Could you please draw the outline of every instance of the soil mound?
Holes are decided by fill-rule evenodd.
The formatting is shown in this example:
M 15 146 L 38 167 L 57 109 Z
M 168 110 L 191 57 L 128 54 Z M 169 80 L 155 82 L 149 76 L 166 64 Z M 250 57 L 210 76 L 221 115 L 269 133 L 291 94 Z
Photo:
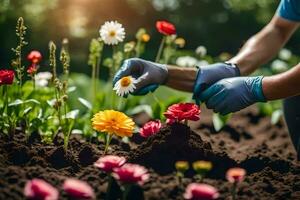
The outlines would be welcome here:
M 167 126 L 161 129 L 159 133 L 150 137 L 144 142 L 137 146 L 136 150 L 132 151 L 129 155 L 131 162 L 137 163 L 153 169 L 156 172 L 161 175 L 165 175 L 171 173 L 175 170 L 174 166 L 176 161 L 183 160 L 188 161 L 191 163 L 198 160 L 203 160 L 212 161 L 214 168 L 208 176 L 215 178 L 223 178 L 227 169 L 238 164 L 234 160 L 230 158 L 224 153 L 214 151 L 209 143 L 202 140 L 200 136 L 191 130 L 188 126 L 181 124 L 174 124 L 171 126 Z M 187 173 L 188 177 L 193 175 L 192 169 Z

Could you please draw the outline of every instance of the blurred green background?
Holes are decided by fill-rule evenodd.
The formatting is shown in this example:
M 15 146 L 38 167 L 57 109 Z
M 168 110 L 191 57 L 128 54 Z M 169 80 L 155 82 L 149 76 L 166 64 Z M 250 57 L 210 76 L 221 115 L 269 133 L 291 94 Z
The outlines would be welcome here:
M 0 0 L 0 68 L 9 68 L 13 55 L 11 48 L 16 46 L 16 39 L 14 31 L 16 21 L 19 16 L 23 16 L 28 29 L 27 34 L 27 40 L 30 44 L 25 48 L 25 52 L 35 49 L 40 50 L 46 58 L 48 55 L 48 44 L 49 40 L 54 40 L 58 45 L 63 38 L 69 38 L 70 42 L 70 51 L 72 58 L 71 66 L 73 71 L 86 73 L 90 74 L 90 67 L 87 66 L 88 46 L 91 38 L 99 35 L 98 30 L 103 23 L 108 20 L 116 20 L 123 24 L 127 34 L 126 41 L 132 40 L 138 28 L 143 27 L 147 29 L 151 36 L 151 40 L 147 47 L 146 53 L 142 57 L 153 60 L 157 51 L 161 37 L 157 32 L 155 28 L 155 21 L 163 19 L 168 20 L 176 24 L 179 37 L 184 37 L 187 42 L 185 49 L 194 49 L 200 45 L 206 46 L 210 55 L 216 56 L 223 52 L 229 52 L 234 55 L 241 46 L 249 37 L 257 32 L 271 19 L 280 1 L 268 0 L 21 0 Z M 286 46 L 296 54 L 299 54 L 300 35 L 298 31 Z M 47 58 L 42 65 L 47 66 Z M 110 51 L 108 47 L 106 51 Z

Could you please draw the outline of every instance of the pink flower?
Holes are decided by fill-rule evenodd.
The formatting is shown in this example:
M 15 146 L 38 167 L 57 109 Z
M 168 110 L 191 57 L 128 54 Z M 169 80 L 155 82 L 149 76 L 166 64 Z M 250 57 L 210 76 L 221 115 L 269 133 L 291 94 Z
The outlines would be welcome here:
M 93 199 L 95 196 L 94 192 L 90 185 L 88 183 L 75 179 L 71 178 L 66 180 L 65 179 L 63 186 L 64 191 L 70 196 L 74 198 L 81 199 Z
M 41 53 L 38 51 L 32 51 L 28 54 L 27 59 L 34 64 L 37 64 L 41 61 L 42 57 Z
M 39 179 L 34 179 L 32 180 L 27 182 L 24 189 L 24 194 L 26 197 L 26 198 L 34 200 L 58 200 L 59 196 L 59 194 L 58 190 L 48 183 L 43 180 Z
M 126 158 L 125 157 L 121 157 L 113 155 L 108 155 L 103 157 L 102 157 L 97 160 L 94 164 L 94 166 L 99 168 L 107 173 L 113 172 L 112 171 L 116 168 L 118 168 L 125 164 L 126 160 Z
M 32 65 L 28 67 L 27 72 L 30 76 L 32 76 L 36 74 L 38 69 L 37 70 L 37 66 L 34 64 L 32 64 Z
M 149 179 L 149 175 L 147 170 L 145 167 L 135 164 L 130 164 L 128 163 L 119 168 L 115 168 L 113 174 L 112 174 L 115 179 L 125 184 L 133 184 L 138 183 L 136 184 L 142 185 Z
M 164 114 L 166 118 L 172 121 L 180 122 L 184 120 L 189 120 L 196 121 L 200 119 L 200 115 L 201 111 L 199 107 L 195 104 L 191 103 L 180 103 L 178 104 L 174 104 L 168 108 L 168 109 Z
M 217 189 L 210 185 L 206 184 L 205 184 L 192 183 L 188 185 L 184 194 L 184 198 L 190 200 L 210 200 L 217 199 L 219 196 Z
M 140 130 L 140 135 L 143 137 L 148 137 L 157 133 L 158 133 L 162 125 L 160 121 L 158 120 L 154 121 L 150 121 L 145 124 Z
M 168 125 L 171 125 L 175 123 L 177 121 L 173 119 L 167 119 L 166 122 Z
M 228 170 L 226 174 L 226 179 L 231 183 L 239 183 L 243 181 L 245 177 L 246 173 L 246 170 L 242 168 L 232 168 Z

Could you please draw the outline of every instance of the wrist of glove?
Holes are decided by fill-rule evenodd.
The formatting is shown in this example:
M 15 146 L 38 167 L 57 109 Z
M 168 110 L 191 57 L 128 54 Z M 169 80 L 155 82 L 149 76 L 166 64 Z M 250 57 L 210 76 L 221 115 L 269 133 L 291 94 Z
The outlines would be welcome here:
M 199 67 L 193 91 L 193 99 L 195 99 L 197 104 L 200 104 L 199 97 L 203 91 L 218 81 L 227 78 L 233 77 L 240 76 L 240 72 L 238 67 L 236 65 L 228 63 L 218 63 L 210 65 L 204 66 Z
M 257 102 L 266 102 L 263 92 L 262 86 L 262 82 L 263 76 L 258 76 L 256 77 L 238 77 L 223 79 L 214 84 L 207 89 L 203 92 L 201 94 L 199 98 L 201 102 L 202 101 L 206 103 L 207 108 L 212 109 L 217 113 L 221 113 L 223 115 L 229 114 L 229 113 L 238 111 L 253 104 Z

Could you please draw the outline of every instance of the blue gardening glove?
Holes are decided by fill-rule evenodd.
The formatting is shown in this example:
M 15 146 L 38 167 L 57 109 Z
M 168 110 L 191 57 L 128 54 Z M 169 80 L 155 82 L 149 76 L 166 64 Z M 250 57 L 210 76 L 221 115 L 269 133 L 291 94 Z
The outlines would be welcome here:
M 131 76 L 137 79 L 143 75 L 147 73 L 148 73 L 144 80 L 136 84 L 136 88 L 134 92 L 131 94 L 136 95 L 144 95 L 150 92 L 154 92 L 159 86 L 160 85 L 164 84 L 167 80 L 168 74 L 168 70 L 166 66 L 161 64 L 152 62 L 137 58 L 132 58 L 124 61 L 123 65 L 120 69 L 116 74 L 113 80 L 113 84 L 114 86 L 116 82 L 122 78 L 126 76 Z
M 257 77 L 237 77 L 224 79 L 219 81 L 211 86 L 203 92 L 201 94 L 199 98 L 201 102 L 202 101 L 206 102 L 207 108 L 212 109 L 217 113 L 224 115 L 234 112 L 238 111 L 253 104 L 257 102 L 265 102 L 266 100 L 263 93 L 262 86 L 262 82 L 263 76 L 259 76 Z
M 233 64 L 225 63 L 218 63 L 214 64 L 200 67 L 199 68 L 194 87 L 193 94 L 194 92 L 193 99 L 195 99 L 197 104 L 200 104 L 199 98 L 202 92 L 210 86 L 220 80 L 226 78 L 240 76 L 240 72 L 237 66 Z

